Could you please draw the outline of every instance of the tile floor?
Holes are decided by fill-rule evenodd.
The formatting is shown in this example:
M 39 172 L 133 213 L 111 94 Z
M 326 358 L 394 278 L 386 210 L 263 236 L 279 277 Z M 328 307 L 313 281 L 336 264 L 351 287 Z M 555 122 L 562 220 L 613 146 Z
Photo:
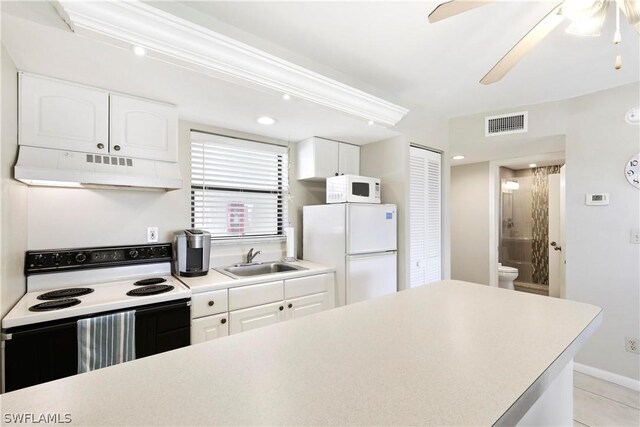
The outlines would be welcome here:
M 640 426 L 640 393 L 636 391 L 574 371 L 574 426 Z

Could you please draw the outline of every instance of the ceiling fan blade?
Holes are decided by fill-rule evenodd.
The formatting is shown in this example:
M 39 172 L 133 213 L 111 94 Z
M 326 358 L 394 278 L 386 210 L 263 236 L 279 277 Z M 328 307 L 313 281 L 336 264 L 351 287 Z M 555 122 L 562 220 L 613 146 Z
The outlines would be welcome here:
M 484 5 L 492 2 L 496 0 L 475 0 L 471 1 L 465 0 L 452 0 L 439 4 L 428 16 L 429 23 L 433 23 Z
M 580 20 L 572 22 L 567 28 L 565 32 L 569 34 L 581 36 L 600 36 L 601 34 L 609 4 L 607 1 L 602 1 L 596 11 L 590 17 Z
M 631 25 L 635 26 L 640 23 L 640 1 L 636 0 L 625 0 L 621 8 L 621 9 L 626 16 L 628 21 Z
M 561 4 L 555 7 L 514 46 L 479 82 L 486 85 L 499 81 L 530 51 L 552 31 L 564 20 L 564 16 L 559 13 L 561 9 Z

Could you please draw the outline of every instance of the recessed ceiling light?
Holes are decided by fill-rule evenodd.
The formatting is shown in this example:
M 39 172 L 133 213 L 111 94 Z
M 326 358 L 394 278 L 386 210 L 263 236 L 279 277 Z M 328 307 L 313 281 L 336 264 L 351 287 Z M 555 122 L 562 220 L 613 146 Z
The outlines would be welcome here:
M 136 55 L 140 56 L 144 56 L 146 53 L 146 49 L 141 46 L 135 46 L 133 47 L 133 51 Z
M 532 163 L 530 164 L 529 165 L 530 168 L 534 168 L 538 165 L 536 163 Z
M 455 160 L 461 160 L 465 158 L 465 156 L 461 155 L 455 155 L 457 156 L 453 156 L 452 159 Z
M 640 107 L 636 107 L 631 109 L 626 113 L 625 118 L 626 122 L 630 124 L 636 124 L 636 125 L 640 123 Z
M 282 95 L 283 100 L 290 100 L 291 96 L 288 94 L 286 93 Z
M 369 120 L 368 123 L 369 126 L 374 125 L 374 121 L 373 120 Z
M 276 121 L 274 118 L 266 116 L 261 116 L 263 117 L 259 117 L 256 119 L 257 123 L 264 125 L 271 125 L 277 122 Z

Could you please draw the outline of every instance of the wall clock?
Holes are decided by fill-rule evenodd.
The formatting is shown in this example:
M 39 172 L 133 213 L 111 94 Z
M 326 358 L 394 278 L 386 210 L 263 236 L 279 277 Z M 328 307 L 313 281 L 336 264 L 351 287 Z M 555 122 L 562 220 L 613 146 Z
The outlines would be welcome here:
M 640 152 L 630 158 L 625 167 L 625 175 L 630 184 L 640 190 Z

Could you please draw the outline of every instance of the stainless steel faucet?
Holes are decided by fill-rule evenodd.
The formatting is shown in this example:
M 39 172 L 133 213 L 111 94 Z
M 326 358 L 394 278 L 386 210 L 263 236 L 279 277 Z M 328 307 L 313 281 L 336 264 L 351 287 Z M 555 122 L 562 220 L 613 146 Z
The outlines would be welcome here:
M 254 253 L 254 248 L 251 248 L 248 252 L 246 256 L 246 260 L 247 264 L 248 264 L 252 263 L 254 258 L 258 255 L 262 253 L 261 252 L 260 250 Z

